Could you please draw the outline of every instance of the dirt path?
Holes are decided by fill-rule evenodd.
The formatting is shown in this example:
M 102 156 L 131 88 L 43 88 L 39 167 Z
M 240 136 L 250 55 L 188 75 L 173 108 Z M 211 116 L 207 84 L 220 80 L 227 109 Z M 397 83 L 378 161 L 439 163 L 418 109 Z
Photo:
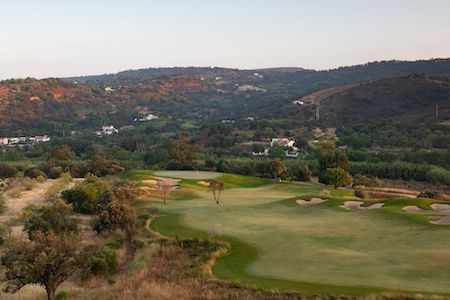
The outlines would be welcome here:
M 7 207 L 5 212 L 0 215 L 0 223 L 10 223 L 16 219 L 19 215 L 23 208 L 24 208 L 32 203 L 35 204 L 39 204 L 44 202 L 46 198 L 46 192 L 55 180 L 48 180 L 42 183 L 38 183 L 32 190 L 27 191 L 23 191 L 20 196 L 16 198 L 6 197 L 7 203 Z M 14 235 L 21 233 L 21 226 L 13 225 L 11 229 Z

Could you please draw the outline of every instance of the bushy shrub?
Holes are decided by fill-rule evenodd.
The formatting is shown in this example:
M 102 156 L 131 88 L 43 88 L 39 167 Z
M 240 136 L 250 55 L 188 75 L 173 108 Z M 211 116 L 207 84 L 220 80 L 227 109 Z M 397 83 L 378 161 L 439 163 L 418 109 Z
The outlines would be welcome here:
M 3 194 L 0 194 L 0 214 L 4 213 L 6 209 L 7 205 L 7 201 Z
M 361 174 L 380 178 L 409 180 L 426 181 L 448 185 L 450 185 L 450 171 L 443 168 L 425 164 L 416 164 L 403 162 L 385 163 L 357 162 L 352 162 L 350 165 L 350 171 L 352 175 Z
M 343 169 L 341 168 L 330 168 L 318 178 L 320 183 L 334 185 L 335 188 L 348 186 L 351 184 L 352 180 L 351 175 Z
M 307 165 L 303 164 L 293 164 L 289 166 L 288 167 L 289 171 L 293 179 L 303 181 L 310 181 L 311 179 L 312 173 L 310 169 Z
M 111 273 L 117 270 L 119 263 L 116 251 L 108 246 L 103 246 L 96 252 L 93 258 L 92 263 L 91 270 L 92 274 L 97 275 L 106 275 Z
M 96 208 L 97 202 L 100 198 L 103 193 L 108 189 L 108 184 L 96 176 L 92 175 L 88 175 L 83 183 L 71 189 L 62 192 L 62 197 L 66 203 L 72 204 L 74 211 L 82 213 L 92 213 Z
M 36 185 L 36 181 L 30 178 L 26 177 L 25 177 L 21 179 L 21 185 L 22 185 L 24 190 L 29 190 L 33 189 Z
M 142 249 L 144 246 L 144 242 L 140 240 L 133 240 L 132 243 L 133 248 L 136 249 Z
M 1 224 L 0 222 L 0 246 L 4 244 L 8 237 L 10 236 L 11 232 L 11 228 L 4 224 Z
M 0 178 L 11 178 L 16 176 L 17 174 L 17 169 L 13 167 L 6 164 L 4 164 L 0 163 Z
M 378 178 L 369 177 L 364 175 L 358 174 L 356 174 L 353 178 L 353 186 L 357 186 L 374 187 L 383 187 L 384 185 L 383 181 Z
M 124 168 L 120 166 L 114 162 L 100 156 L 95 156 L 95 157 L 89 160 L 86 165 L 86 171 L 97 176 L 115 175 L 124 171 Z
M 434 191 L 427 190 L 423 191 L 417 196 L 423 198 L 438 199 L 442 196 L 441 195 L 438 191 Z
M 42 183 L 46 181 L 47 179 L 47 178 L 43 176 L 39 176 L 35 179 L 38 183 Z
M 61 291 L 57 293 L 55 299 L 56 300 L 68 300 L 69 298 L 69 294 L 65 291 Z
M 354 194 L 356 197 L 364 199 L 367 198 L 367 194 L 364 190 L 360 189 L 356 189 L 354 192 Z
M 37 168 L 29 168 L 24 171 L 24 176 L 31 178 L 37 178 L 41 176 L 42 177 L 46 177 L 46 174 L 41 170 Z
M 60 166 L 54 166 L 56 167 L 51 167 L 48 172 L 48 177 L 52 179 L 56 179 L 59 178 L 63 171 L 62 167 Z
M 106 246 L 107 246 L 112 249 L 118 250 L 119 249 L 123 246 L 123 242 L 124 242 L 123 238 L 119 238 L 115 240 L 107 243 Z

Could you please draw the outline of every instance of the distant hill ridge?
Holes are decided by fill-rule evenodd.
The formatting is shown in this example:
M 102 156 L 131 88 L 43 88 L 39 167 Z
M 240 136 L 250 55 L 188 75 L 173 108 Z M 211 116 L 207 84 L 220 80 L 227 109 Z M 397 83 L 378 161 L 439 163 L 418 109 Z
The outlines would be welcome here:
M 322 120 L 331 124 L 344 124 L 351 121 L 362 121 L 366 118 L 399 115 L 406 116 L 408 108 L 412 111 L 425 106 L 427 110 L 431 110 L 431 104 L 421 101 L 428 96 L 434 103 L 439 97 L 448 102 L 445 84 L 436 84 L 439 80 L 445 82 L 450 73 L 450 59 L 435 59 L 411 62 L 399 61 L 387 61 L 323 71 L 318 71 L 293 68 L 282 68 L 251 70 L 201 67 L 177 68 L 155 68 L 125 71 L 115 74 L 58 79 L 52 78 L 38 80 L 31 78 L 0 81 L 0 135 L 16 133 L 47 134 L 60 131 L 61 125 L 73 128 L 91 128 L 103 123 L 113 123 L 119 126 L 127 125 L 135 117 L 139 107 L 178 119 L 195 118 L 215 120 L 251 117 L 290 119 L 309 118 L 310 113 L 301 114 L 292 108 L 292 101 L 317 91 L 325 100 L 320 99 Z M 389 105 L 387 99 L 394 102 L 396 110 L 386 111 L 377 108 L 382 105 Z M 401 106 L 404 99 L 414 99 L 412 106 Z M 364 113 L 370 105 L 376 105 L 373 114 Z M 341 90 L 342 86 L 350 87 L 347 91 L 337 94 L 332 89 Z M 429 76 L 415 78 L 409 75 L 423 73 Z M 360 111 L 353 107 L 358 102 Z M 441 109 L 445 114 L 445 102 Z M 434 76 L 443 77 L 437 80 Z M 385 94 L 382 99 L 382 90 Z

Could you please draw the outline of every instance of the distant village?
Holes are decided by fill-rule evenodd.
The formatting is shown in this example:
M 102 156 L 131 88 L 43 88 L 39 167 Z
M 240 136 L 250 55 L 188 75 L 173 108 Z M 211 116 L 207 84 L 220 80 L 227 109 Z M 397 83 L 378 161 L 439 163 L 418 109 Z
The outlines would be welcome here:
M 4 148 L 9 147 L 21 147 L 30 146 L 41 143 L 50 142 L 51 138 L 50 136 L 46 135 L 41 135 L 37 136 L 30 136 L 8 137 L 0 137 L 0 147 Z
M 95 134 L 100 137 L 112 135 L 117 133 L 120 131 L 113 125 L 103 125 L 100 129 L 100 130 L 95 131 Z M 160 118 L 159 117 L 151 113 L 149 113 L 142 117 L 138 117 L 134 118 L 133 122 L 145 122 L 153 120 Z

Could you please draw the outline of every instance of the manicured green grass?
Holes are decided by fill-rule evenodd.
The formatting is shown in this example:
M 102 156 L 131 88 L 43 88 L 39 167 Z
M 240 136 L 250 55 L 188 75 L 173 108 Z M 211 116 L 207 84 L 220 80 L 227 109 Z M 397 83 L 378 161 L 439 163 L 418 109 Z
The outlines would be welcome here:
M 248 285 L 271 289 L 296 290 L 306 294 L 347 295 L 363 295 L 386 292 L 392 294 L 421 293 L 450 294 L 450 267 L 450 226 L 431 225 L 427 216 L 402 212 L 402 206 L 417 205 L 425 209 L 435 201 L 427 199 L 386 199 L 384 208 L 373 210 L 350 211 L 338 207 L 352 196 L 352 191 L 343 189 L 336 190 L 320 185 L 297 183 L 271 183 L 263 178 L 260 182 L 252 178 L 239 182 L 240 176 L 226 174 L 220 177 L 234 188 L 223 191 L 220 205 L 215 204 L 211 194 L 204 189 L 190 190 L 197 197 L 184 201 L 168 201 L 167 205 L 151 203 L 161 209 L 165 215 L 154 222 L 151 228 L 164 234 L 173 236 L 206 238 L 209 228 L 220 226 L 222 233 L 222 239 L 231 245 L 231 252 L 217 261 L 213 269 L 214 274 L 221 278 L 230 279 Z M 298 199 L 309 200 L 312 196 L 330 200 L 321 204 L 312 206 L 300 206 L 294 202 Z
M 356 286 L 340 286 L 284 280 L 274 278 L 258 276 L 253 275 L 247 272 L 247 267 L 258 258 L 258 252 L 256 248 L 234 238 L 224 236 L 220 239 L 226 242 L 230 245 L 231 249 L 227 255 L 218 260 L 214 268 L 214 274 L 221 278 L 236 281 L 247 286 L 258 288 L 286 291 L 298 291 L 304 294 L 311 295 L 346 295 L 359 296 L 384 293 L 395 294 L 411 294 L 406 291 L 393 290 Z M 152 222 L 151 228 L 165 235 L 180 238 L 208 238 L 207 232 L 183 225 L 181 221 L 181 214 L 166 214 Z

